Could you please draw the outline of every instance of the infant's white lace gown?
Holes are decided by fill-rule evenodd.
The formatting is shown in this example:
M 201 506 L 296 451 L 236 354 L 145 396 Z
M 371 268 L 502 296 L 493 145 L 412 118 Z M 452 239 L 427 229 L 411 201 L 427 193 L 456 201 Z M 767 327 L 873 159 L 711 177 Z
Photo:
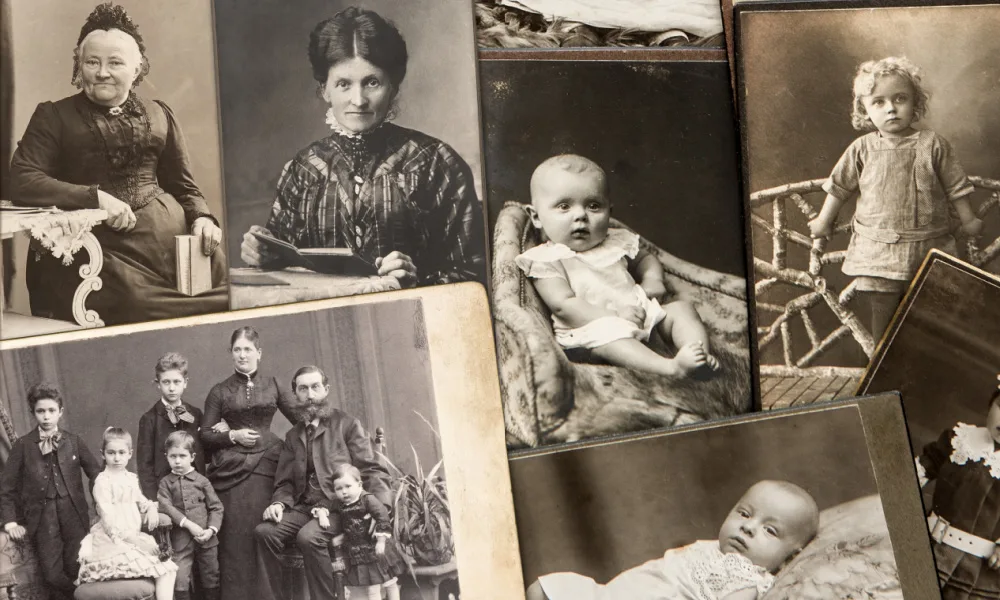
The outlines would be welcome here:
M 639 235 L 621 228 L 610 228 L 606 240 L 597 246 L 584 252 L 576 252 L 563 244 L 546 242 L 519 255 L 514 261 L 528 278 L 539 279 L 556 277 L 566 279 L 575 295 L 593 305 L 610 311 L 619 316 L 600 318 L 574 329 L 554 315 L 552 319 L 557 342 L 565 348 L 594 348 L 621 339 L 632 338 L 647 341 L 653 329 L 666 315 L 657 301 L 649 299 L 628 271 L 628 259 L 635 258 L 639 250 Z M 645 310 L 645 320 L 641 328 L 620 316 L 623 309 L 629 305 Z
M 666 598 L 673 600 L 718 600 L 736 591 L 755 587 L 759 599 L 773 585 L 774 577 L 762 567 L 756 566 L 746 557 L 735 553 L 722 554 L 717 540 L 702 540 L 680 548 L 668 550 L 664 556 L 623 572 L 606 584 L 597 584 L 593 579 L 573 573 L 556 573 L 540 577 L 539 581 L 549 600 L 658 600 Z

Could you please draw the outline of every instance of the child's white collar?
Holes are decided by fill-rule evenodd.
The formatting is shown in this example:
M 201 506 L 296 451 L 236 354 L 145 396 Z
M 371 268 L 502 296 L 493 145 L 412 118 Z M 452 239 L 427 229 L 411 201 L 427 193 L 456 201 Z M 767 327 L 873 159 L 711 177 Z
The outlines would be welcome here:
M 949 458 L 955 465 L 963 465 L 969 462 L 977 462 L 982 461 L 990 470 L 991 478 L 1000 479 L 1000 451 L 996 451 L 994 441 L 988 430 L 984 427 L 979 427 L 959 422 L 954 428 L 954 436 L 952 442 L 953 451 Z

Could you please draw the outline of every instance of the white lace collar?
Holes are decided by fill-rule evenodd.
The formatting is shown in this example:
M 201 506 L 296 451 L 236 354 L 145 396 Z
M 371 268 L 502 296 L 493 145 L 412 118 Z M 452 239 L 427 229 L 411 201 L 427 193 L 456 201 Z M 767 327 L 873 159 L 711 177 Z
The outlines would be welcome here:
M 970 461 L 975 462 L 981 461 L 989 468 L 991 477 L 995 479 L 1000 479 L 1000 451 L 996 451 L 994 441 L 988 430 L 984 427 L 979 427 L 959 422 L 954 428 L 954 436 L 952 440 L 953 451 L 949 458 L 955 465 L 963 465 Z
M 525 252 L 523 256 L 535 262 L 555 262 L 572 258 L 578 258 L 594 267 L 604 267 L 614 263 L 624 257 L 633 258 L 637 255 L 639 248 L 639 236 L 631 231 L 621 228 L 610 228 L 604 241 L 594 248 L 581 252 L 576 252 L 564 244 L 548 241 Z

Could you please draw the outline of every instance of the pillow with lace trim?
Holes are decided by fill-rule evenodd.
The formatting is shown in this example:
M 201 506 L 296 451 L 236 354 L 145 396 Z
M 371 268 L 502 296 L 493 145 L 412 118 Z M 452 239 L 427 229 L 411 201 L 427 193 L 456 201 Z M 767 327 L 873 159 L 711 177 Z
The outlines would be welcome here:
M 692 575 L 699 587 L 699 600 L 717 600 L 737 591 L 749 588 L 756 589 L 758 598 L 762 597 L 772 586 L 775 577 L 764 568 L 753 564 L 751 560 L 743 555 L 732 553 L 722 553 L 716 541 L 705 545 L 703 559 L 694 565 Z
M 624 258 L 635 258 L 639 250 L 639 235 L 622 228 L 610 228 L 605 240 L 597 246 L 582 252 L 574 251 L 564 244 L 549 241 L 523 252 L 515 258 L 515 264 L 530 278 L 566 277 L 565 272 L 558 263 L 563 260 L 577 258 L 595 268 L 601 268 L 609 266 Z

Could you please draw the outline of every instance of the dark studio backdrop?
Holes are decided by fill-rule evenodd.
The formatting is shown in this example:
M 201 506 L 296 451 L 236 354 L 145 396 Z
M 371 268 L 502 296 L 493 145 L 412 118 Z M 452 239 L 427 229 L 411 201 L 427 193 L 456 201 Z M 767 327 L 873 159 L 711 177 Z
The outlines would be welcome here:
M 850 124 L 853 78 L 860 63 L 889 56 L 905 56 L 924 70 L 924 84 L 931 94 L 927 116 L 915 126 L 934 130 L 950 142 L 967 173 L 1000 180 L 1000 60 L 1000 6 L 921 7 L 765 12 L 746 12 L 741 15 L 742 90 L 745 94 L 744 123 L 747 139 L 747 194 L 787 183 L 828 177 L 838 158 L 860 134 Z M 853 341 L 841 342 L 823 363 L 864 367 L 867 360 Z M 770 261 L 771 238 L 754 231 L 755 255 Z M 983 239 L 994 239 L 1000 231 L 1000 213 L 992 210 L 986 221 Z M 824 275 L 840 291 L 849 281 L 836 265 L 825 268 Z M 804 217 L 789 205 L 789 227 L 808 234 Z M 789 266 L 805 270 L 807 253 L 789 250 Z M 763 363 L 782 363 L 777 343 L 760 357 Z M 853 201 L 842 208 L 838 222 L 849 221 L 854 209 Z M 865 303 L 854 302 L 865 325 L 870 323 Z M 817 319 L 826 334 L 837 324 L 834 319 Z M 846 249 L 846 235 L 827 249 Z M 792 296 L 780 297 L 772 291 L 768 300 L 788 301 Z M 994 261 L 988 269 L 1000 272 L 1000 262 Z M 823 195 L 812 196 L 817 210 Z M 770 208 L 759 213 L 770 222 Z M 978 193 L 974 205 L 987 197 Z
M 662 556 L 664 551 L 702 539 L 717 539 L 720 526 L 733 505 L 751 484 L 763 479 L 785 479 L 802 486 L 813 495 L 821 509 L 878 492 L 859 411 L 851 406 L 679 433 L 514 459 L 510 463 L 519 541 L 526 584 L 546 573 L 565 571 L 582 573 L 603 584 L 624 570 Z
M 329 375 L 333 405 L 359 419 L 371 436 L 377 426 L 385 429 L 388 457 L 400 468 L 412 472 L 415 451 L 425 471 L 442 458 L 435 432 L 437 421 L 425 327 L 420 301 L 406 300 L 167 329 L 3 351 L 0 356 L 0 391 L 20 436 L 36 425 L 26 402 L 26 388 L 41 381 L 56 382 L 64 394 L 66 428 L 81 435 L 95 455 L 99 450 L 104 429 L 111 425 L 121 426 L 136 436 L 140 416 L 160 398 L 152 383 L 157 359 L 169 351 L 181 352 L 189 361 L 189 383 L 183 399 L 201 409 L 211 387 L 234 373 L 229 344 L 231 332 L 242 325 L 253 325 L 260 332 L 262 352 L 260 372 L 277 377 L 282 386 L 290 389 L 292 375 L 299 367 L 315 363 Z M 278 412 L 271 428 L 281 437 L 291 426 Z
M 990 397 L 997 387 L 996 375 L 1000 372 L 1000 284 L 980 276 L 976 277 L 943 261 L 935 261 L 908 308 L 865 393 L 893 390 L 901 391 L 912 445 L 916 454 L 959 421 L 985 427 Z
M 203 0 L 177 0 L 153 2 L 146 0 L 114 0 L 123 6 L 143 37 L 151 70 L 137 89 L 145 98 L 165 101 L 174 112 L 185 136 L 194 178 L 214 214 L 219 218 L 224 234 L 229 235 L 223 220 L 222 176 L 211 6 Z M 79 92 L 71 83 L 73 52 L 80 30 L 89 14 L 102 0 L 4 0 L 4 28 L 9 28 L 10 47 L 4 47 L 2 84 L 5 94 L 12 93 L 12 103 L 0 115 L 0 129 L 15 142 L 19 141 L 36 106 L 43 101 L 56 101 Z M 12 286 L 12 307 L 22 314 L 30 314 L 24 280 L 24 261 L 27 254 L 27 243 L 22 234 L 15 245 L 14 258 L 17 274 Z M 4 146 L 0 161 L 8 165 L 13 147 Z
M 452 146 L 471 168 L 481 191 L 481 150 L 472 4 L 458 0 L 327 0 L 267 1 L 215 0 L 215 9 L 227 218 L 231 234 L 228 241 L 233 266 L 244 266 L 238 256 L 242 236 L 252 224 L 265 225 L 275 196 L 275 187 L 283 165 L 309 144 L 331 134 L 324 117 L 328 106 L 318 95 L 307 53 L 309 34 L 317 23 L 352 5 L 370 9 L 395 23 L 407 44 L 409 60 L 399 99 L 399 114 L 394 123 L 429 134 Z
M 686 61 L 652 62 L 629 61 L 485 60 L 480 63 L 489 209 L 491 227 L 505 201 L 530 202 L 529 183 L 532 172 L 545 158 L 562 153 L 577 153 L 596 161 L 608 174 L 614 216 L 662 249 L 707 268 L 745 277 L 744 225 L 738 174 L 737 144 L 728 66 L 725 61 Z

